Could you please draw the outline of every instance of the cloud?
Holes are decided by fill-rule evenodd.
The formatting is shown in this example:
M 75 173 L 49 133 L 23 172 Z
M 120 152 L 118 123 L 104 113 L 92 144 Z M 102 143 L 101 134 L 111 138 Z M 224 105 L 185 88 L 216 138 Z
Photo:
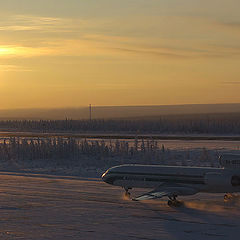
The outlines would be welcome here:
M 207 46 L 205 46 L 213 51 L 211 52 L 215 52 L 224 57 L 233 57 L 238 58 L 240 55 L 240 46 L 238 42 L 235 44 L 231 43 L 221 44 L 210 44 Z
M 175 53 L 167 52 L 166 50 L 160 49 L 150 49 L 152 48 L 144 49 L 139 49 L 121 48 L 112 48 L 112 50 L 118 51 L 124 53 L 124 52 L 127 53 L 141 55 L 152 55 L 158 57 L 162 57 L 179 58 L 187 58 L 187 56 L 186 55 L 182 55 Z
M 238 29 L 240 30 L 240 22 L 220 22 L 221 25 L 226 27 Z
M 60 19 L 52 18 L 48 18 L 32 16 L 20 15 L 14 15 L 12 16 L 11 16 L 4 18 L 1 19 L 0 27 L 0 31 L 26 31 L 39 30 L 45 27 L 47 27 L 55 25 L 60 21 Z
M 221 33 L 222 37 L 226 37 L 227 36 L 229 40 L 232 40 L 234 36 L 235 37 L 239 38 L 240 28 L 240 22 L 238 21 L 227 21 L 217 20 L 213 22 L 214 27 L 215 25 L 216 32 Z
M 32 69 L 21 66 L 13 65 L 0 65 L 0 72 L 26 72 L 33 71 Z
M 123 58 L 129 57 L 148 56 L 176 58 L 193 58 L 194 56 L 193 52 L 189 53 L 183 50 L 169 47 L 159 47 L 143 46 L 136 41 L 132 41 L 126 38 L 123 42 L 121 38 L 110 36 L 109 37 L 105 35 L 104 38 L 100 35 L 99 40 L 96 35 L 93 39 L 83 37 L 82 39 L 77 39 L 65 40 L 58 42 L 53 41 L 48 43 L 52 50 L 49 55 L 70 56 L 107 56 Z
M 30 35 L 29 33 L 25 39 L 23 34 L 17 35 L 18 39 L 18 44 L 14 44 L 16 39 L 11 38 L 12 45 L 0 45 L 0 58 L 15 58 L 22 57 L 26 58 L 44 56 L 109 56 L 117 58 L 134 58 L 139 56 L 169 59 L 184 59 L 215 58 L 220 58 L 236 56 L 240 53 L 239 51 L 230 51 L 220 46 L 205 44 L 206 42 L 193 38 L 183 37 L 188 29 L 184 30 L 175 29 L 177 37 L 165 37 L 173 31 L 165 26 L 164 22 L 169 18 L 163 17 L 159 27 L 156 23 L 159 18 L 152 18 L 140 23 L 138 17 L 132 22 L 130 21 L 129 26 L 121 23 L 119 20 L 113 19 L 112 23 L 105 19 L 83 19 L 59 18 L 24 15 L 14 15 L 0 20 L 0 31 L 14 32 L 31 31 L 37 31 Z M 181 22 L 182 26 L 187 23 L 195 21 L 199 29 L 206 25 L 209 21 L 203 20 L 200 18 L 172 17 L 170 22 L 174 27 L 176 21 Z M 148 34 L 144 35 L 146 29 L 151 29 L 156 31 L 162 30 L 162 36 Z M 138 32 L 142 32 L 141 36 L 130 34 L 133 27 Z M 191 34 L 199 34 L 199 30 L 197 30 Z M 130 19 L 124 19 L 124 24 Z M 10 36 L 10 32 L 5 34 Z
M 135 58 L 140 56 L 170 59 L 186 59 L 209 58 L 218 58 L 228 56 L 230 52 L 218 51 L 214 51 L 214 47 L 206 49 L 187 49 L 168 46 L 153 46 L 150 44 L 143 44 L 133 39 L 124 38 L 123 42 L 121 38 L 110 36 L 105 35 L 103 39 L 101 35 L 99 39 L 95 36 L 92 40 L 89 36 L 78 39 L 51 39 L 41 42 L 40 46 L 31 47 L 33 46 L 13 45 L 0 45 L 0 58 L 28 58 L 46 56 L 90 56 L 94 57 L 101 56 L 108 56 L 116 58 Z
M 213 58 L 221 58 L 227 56 L 227 52 L 216 50 L 214 46 L 198 45 L 194 47 L 188 46 L 187 43 L 184 44 L 180 47 L 170 40 L 162 42 L 162 39 L 156 39 L 142 38 L 123 36 L 118 36 L 103 34 L 88 34 L 82 36 L 78 39 L 69 39 L 58 42 L 53 41 L 53 42 L 47 44 L 51 45 L 56 50 L 55 53 L 59 53 L 61 55 L 86 56 L 87 55 L 91 56 L 95 55 L 98 56 L 100 55 L 117 57 L 124 58 L 128 57 L 132 58 L 141 56 L 150 57 L 162 58 L 166 59 L 170 58 L 181 59 Z
M 69 85 L 63 84 L 47 84 L 47 87 L 58 89 L 66 91 L 73 90 L 112 90 L 128 90 L 131 88 L 135 88 L 135 89 L 139 88 L 139 84 L 125 83 L 95 83 L 93 84 L 89 83 L 86 85 L 80 84 L 82 85 L 74 84 Z
M 8 31 L 12 32 L 25 31 L 38 31 L 39 33 L 44 32 L 73 32 L 74 30 L 75 29 L 89 25 L 88 21 L 81 19 L 60 18 L 46 17 L 37 16 L 25 15 L 13 15 L 8 17 L 2 18 L 4 17 L 0 18 L 0 31 Z
M 2 26 L 0 27 L 0 31 L 27 31 L 38 30 L 42 28 L 35 26 L 25 26 L 17 25 L 13 25 L 11 26 Z
M 37 56 L 50 55 L 52 50 L 48 48 L 38 47 L 27 47 L 19 45 L 0 45 L 0 58 L 8 58 L 27 57 L 32 57 Z
M 227 82 L 228 81 L 224 82 L 221 82 L 221 84 L 228 85 L 240 85 L 240 81 L 231 81 Z
M 93 89 L 108 90 L 128 90 L 133 87 L 135 88 L 138 87 L 134 84 L 118 83 L 105 83 L 100 84 L 94 84 L 94 86 L 90 87 L 89 88 L 89 89 Z

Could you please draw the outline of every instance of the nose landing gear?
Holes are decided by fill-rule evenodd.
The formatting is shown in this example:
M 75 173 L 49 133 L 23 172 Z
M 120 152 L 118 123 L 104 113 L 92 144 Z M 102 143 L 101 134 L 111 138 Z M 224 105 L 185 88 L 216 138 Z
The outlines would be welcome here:
M 180 200 L 179 202 L 176 198 L 178 197 L 175 195 L 173 196 L 169 196 L 168 205 L 168 206 L 173 207 L 179 207 L 183 205 L 183 204 Z

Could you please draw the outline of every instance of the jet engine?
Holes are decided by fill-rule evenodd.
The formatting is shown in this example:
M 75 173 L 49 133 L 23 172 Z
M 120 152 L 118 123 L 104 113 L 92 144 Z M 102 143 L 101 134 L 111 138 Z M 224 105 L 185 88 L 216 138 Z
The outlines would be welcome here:
M 231 181 L 232 176 L 228 175 L 224 175 L 220 173 L 206 173 L 205 176 L 204 180 L 207 185 L 214 186 L 232 186 Z
M 213 172 L 205 174 L 205 176 L 204 180 L 207 185 L 214 186 L 227 186 L 231 187 L 238 186 L 239 188 L 240 184 L 240 176 L 236 175 L 230 175 Z

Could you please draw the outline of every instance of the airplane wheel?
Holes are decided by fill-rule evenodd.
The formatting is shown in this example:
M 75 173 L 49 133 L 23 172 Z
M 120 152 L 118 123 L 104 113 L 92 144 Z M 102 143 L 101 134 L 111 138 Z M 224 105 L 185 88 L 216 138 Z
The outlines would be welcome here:
M 173 207 L 179 207 L 183 205 L 183 203 L 179 201 L 176 201 L 168 200 L 168 206 Z
M 168 204 L 167 202 L 168 206 L 173 206 L 173 201 L 169 200 L 168 199 Z
M 175 203 L 175 207 L 179 207 L 183 206 L 183 202 L 179 201 L 176 201 Z
M 228 193 L 224 195 L 224 202 L 231 202 L 234 201 L 232 202 L 237 201 L 240 199 L 239 195 L 235 194 Z
M 225 194 L 224 197 L 224 201 L 227 202 L 232 200 L 233 199 L 233 195 L 228 193 L 229 194 Z

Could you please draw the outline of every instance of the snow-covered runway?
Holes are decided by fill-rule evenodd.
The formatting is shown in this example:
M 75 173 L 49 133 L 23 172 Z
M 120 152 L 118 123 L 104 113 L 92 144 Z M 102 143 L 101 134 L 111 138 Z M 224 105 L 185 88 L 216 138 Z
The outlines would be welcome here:
M 166 199 L 156 201 L 135 202 L 121 199 L 122 189 L 110 186 L 96 179 L 84 179 L 61 177 L 53 177 L 45 175 L 34 175 L 11 173 L 0 173 L 0 239 L 24 239 L 28 240 L 32 239 L 37 240 L 58 239 L 56 240 L 75 239 L 102 239 L 106 240 L 111 239 L 142 239 L 146 240 L 173 239 L 238 239 L 240 232 L 240 202 L 228 203 L 223 203 L 223 196 L 219 194 L 212 195 L 208 194 L 200 194 L 182 199 L 185 201 L 185 207 L 177 208 L 171 208 L 167 206 Z M 140 191 L 133 191 L 134 195 L 140 194 Z

